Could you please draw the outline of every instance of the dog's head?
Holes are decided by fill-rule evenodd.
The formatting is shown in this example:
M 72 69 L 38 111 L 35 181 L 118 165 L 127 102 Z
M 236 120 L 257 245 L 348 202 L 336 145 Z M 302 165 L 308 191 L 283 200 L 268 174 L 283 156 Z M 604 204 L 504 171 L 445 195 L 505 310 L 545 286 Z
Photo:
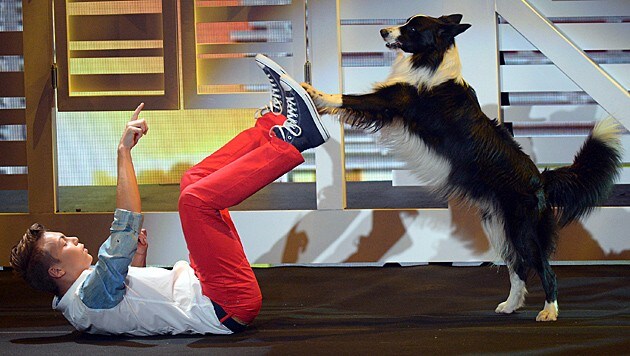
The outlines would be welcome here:
M 402 26 L 391 27 L 380 30 L 380 34 L 386 42 L 386 46 L 391 49 L 399 49 L 405 52 L 415 54 L 421 54 L 434 51 L 444 52 L 453 45 L 455 36 L 467 30 L 471 25 L 469 24 L 459 24 L 463 16 L 459 14 L 454 14 L 437 18 L 421 15 L 417 15 L 410 18 Z

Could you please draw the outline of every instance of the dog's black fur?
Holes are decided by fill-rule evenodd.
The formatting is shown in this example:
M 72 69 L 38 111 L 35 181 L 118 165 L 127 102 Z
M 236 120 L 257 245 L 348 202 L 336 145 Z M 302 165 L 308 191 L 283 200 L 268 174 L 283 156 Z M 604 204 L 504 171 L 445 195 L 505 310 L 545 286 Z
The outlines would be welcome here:
M 525 282 L 530 269 L 540 276 L 546 296 L 545 308 L 539 313 L 537 320 L 555 320 L 558 314 L 556 277 L 547 260 L 554 251 L 558 228 L 584 216 L 608 197 L 621 166 L 619 126 L 610 118 L 597 125 L 577 155 L 571 166 L 541 172 L 504 127 L 495 120 L 491 120 L 482 112 L 474 90 L 461 77 L 460 65 L 454 38 L 469 28 L 469 24 L 460 24 L 461 14 L 438 17 L 414 16 L 401 26 L 380 30 L 387 47 L 399 52 L 390 77 L 376 86 L 373 92 L 361 95 L 331 95 L 320 92 L 308 85 L 304 85 L 321 113 L 339 114 L 342 121 L 354 126 L 381 132 L 382 139 L 410 165 L 418 176 L 432 183 L 437 193 L 448 198 L 456 197 L 479 207 L 486 233 L 508 266 L 512 285 L 508 299 L 497 307 L 496 312 L 511 313 L 523 305 L 526 290 Z

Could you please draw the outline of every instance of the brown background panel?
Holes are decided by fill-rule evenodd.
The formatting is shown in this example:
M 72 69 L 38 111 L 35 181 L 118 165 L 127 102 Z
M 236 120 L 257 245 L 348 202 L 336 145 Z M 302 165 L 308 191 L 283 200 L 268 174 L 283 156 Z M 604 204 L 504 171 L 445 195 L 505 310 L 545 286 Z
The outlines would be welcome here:
M 144 102 L 147 106 L 157 110 L 172 110 L 179 109 L 179 90 L 177 40 L 177 2 L 168 0 L 162 0 L 163 15 L 143 15 L 117 16 L 123 18 L 112 22 L 111 18 L 116 16 L 89 16 L 89 21 L 74 21 L 71 30 L 72 36 L 88 36 L 79 38 L 71 37 L 70 40 L 132 40 L 136 39 L 147 40 L 162 39 L 164 48 L 164 95 L 152 96 L 124 96 L 70 97 L 69 92 L 68 63 L 68 33 L 66 17 L 66 2 L 61 0 L 54 3 L 56 12 L 55 25 L 57 42 L 58 76 L 57 107 L 59 111 L 114 111 L 127 110 L 131 107 L 137 106 L 138 102 Z M 100 36 L 96 39 L 89 36 Z M 161 23 L 159 18 L 154 16 L 161 16 Z M 100 31 L 93 31 L 96 27 Z M 117 33 L 108 33 L 113 30 Z M 88 35 L 82 32 L 91 32 Z
M 28 190 L 28 179 L 27 175 L 19 174 L 12 174 L 8 175 L 0 175 L 0 190 Z
M 38 222 L 42 224 L 53 231 L 61 231 L 71 236 L 77 236 L 94 255 L 96 260 L 97 251 L 102 243 L 107 238 L 113 217 L 113 213 L 99 214 L 64 214 L 42 213 L 32 213 L 33 208 L 29 206 L 30 214 L 0 214 L 0 255 L 0 266 L 9 266 L 9 258 L 11 249 L 31 224 Z
M 158 90 L 164 90 L 164 75 L 159 74 L 136 74 L 114 75 L 76 75 L 72 76 L 72 88 L 73 92 L 110 91 L 135 91 Z
M 24 72 L 0 72 L 0 83 L 3 83 L 0 86 L 0 97 L 24 97 Z
M 26 141 L 0 141 L 0 166 L 27 166 Z
M 0 125 L 24 124 L 25 124 L 26 120 L 25 115 L 25 109 L 0 109 Z
M 69 41 L 90 41 L 113 40 L 154 40 L 163 38 L 162 27 L 162 14 L 140 14 L 136 15 L 118 15 L 96 16 L 71 16 L 68 26 L 70 30 Z M 164 7 L 164 11 L 168 10 Z
M 16 32 L 0 32 L 0 55 L 6 56 L 17 55 L 23 55 L 23 33 L 15 31 Z

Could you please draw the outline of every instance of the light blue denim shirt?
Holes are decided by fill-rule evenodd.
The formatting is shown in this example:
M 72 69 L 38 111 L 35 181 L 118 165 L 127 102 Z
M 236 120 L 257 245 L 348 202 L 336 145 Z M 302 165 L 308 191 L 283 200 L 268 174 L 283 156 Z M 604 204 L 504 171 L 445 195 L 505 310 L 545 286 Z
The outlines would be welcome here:
M 111 309 L 121 302 L 125 294 L 125 280 L 133 257 L 137 249 L 138 237 L 142 226 L 143 218 L 142 214 L 132 212 L 122 209 L 116 209 L 113 222 L 110 229 L 110 237 L 99 247 L 98 260 L 93 269 L 80 288 L 79 297 L 86 306 L 93 309 Z

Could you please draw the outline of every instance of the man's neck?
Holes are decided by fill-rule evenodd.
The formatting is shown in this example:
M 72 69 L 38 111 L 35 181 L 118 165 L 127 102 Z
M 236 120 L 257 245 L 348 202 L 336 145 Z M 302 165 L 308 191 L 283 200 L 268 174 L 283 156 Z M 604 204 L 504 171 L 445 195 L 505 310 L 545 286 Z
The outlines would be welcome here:
M 57 280 L 57 284 L 59 292 L 57 296 L 59 297 L 57 298 L 62 298 L 65 294 L 72 286 L 76 280 L 80 277 L 84 270 L 79 272 L 78 272 L 74 275 L 70 276 L 67 274 Z

